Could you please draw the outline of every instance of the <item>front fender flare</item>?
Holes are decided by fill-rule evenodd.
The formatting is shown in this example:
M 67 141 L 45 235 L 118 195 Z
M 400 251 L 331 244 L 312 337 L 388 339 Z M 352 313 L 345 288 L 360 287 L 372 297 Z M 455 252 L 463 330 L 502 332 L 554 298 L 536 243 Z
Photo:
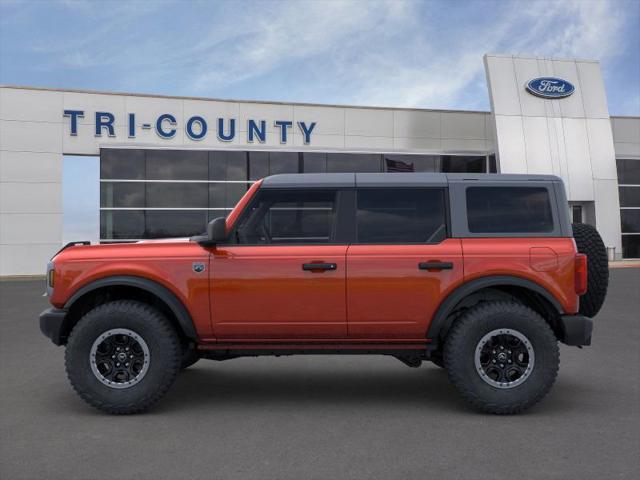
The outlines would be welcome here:
M 155 281 L 140 277 L 125 275 L 119 275 L 102 278 L 91 282 L 78 289 L 69 299 L 65 304 L 64 309 L 68 311 L 73 305 L 77 301 L 86 294 L 99 289 L 112 286 L 126 286 L 138 288 L 147 292 L 157 297 L 165 303 L 174 315 L 185 336 L 190 339 L 197 339 L 197 334 L 190 314 L 182 302 L 172 291 Z

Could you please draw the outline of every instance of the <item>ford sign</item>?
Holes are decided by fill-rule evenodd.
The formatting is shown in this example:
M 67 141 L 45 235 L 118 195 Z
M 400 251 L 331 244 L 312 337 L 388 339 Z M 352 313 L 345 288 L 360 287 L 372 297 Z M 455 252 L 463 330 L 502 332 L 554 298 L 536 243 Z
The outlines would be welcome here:
M 567 81 L 559 78 L 551 77 L 541 77 L 530 80 L 526 85 L 526 89 L 532 94 L 543 98 L 556 99 L 570 96 L 575 90 L 574 85 Z

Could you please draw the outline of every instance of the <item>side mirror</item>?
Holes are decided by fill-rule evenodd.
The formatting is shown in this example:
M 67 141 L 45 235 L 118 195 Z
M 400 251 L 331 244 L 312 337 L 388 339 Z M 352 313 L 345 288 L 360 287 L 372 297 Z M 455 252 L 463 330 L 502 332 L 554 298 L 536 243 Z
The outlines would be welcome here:
M 226 230 L 226 217 L 218 217 L 208 223 L 207 228 L 207 233 L 202 235 L 193 236 L 190 240 L 198 243 L 203 246 L 215 246 L 217 243 L 222 242 L 227 239 Z
M 226 226 L 226 217 L 218 217 L 209 222 L 207 228 L 207 234 L 209 242 L 215 244 L 223 241 L 227 239 Z

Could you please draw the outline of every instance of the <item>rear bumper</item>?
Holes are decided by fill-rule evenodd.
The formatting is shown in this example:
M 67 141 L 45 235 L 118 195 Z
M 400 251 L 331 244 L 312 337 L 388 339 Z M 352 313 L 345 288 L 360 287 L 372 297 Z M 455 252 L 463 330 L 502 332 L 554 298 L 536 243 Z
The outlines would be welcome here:
M 56 345 L 61 345 L 66 343 L 68 329 L 66 328 L 67 318 L 66 320 L 67 312 L 68 311 L 54 308 L 49 308 L 41 313 L 39 318 L 40 328 L 41 332 L 47 337 Z
M 593 325 L 593 319 L 579 315 L 564 315 L 560 317 L 561 341 L 567 345 L 574 346 L 586 346 L 591 345 L 591 340 Z

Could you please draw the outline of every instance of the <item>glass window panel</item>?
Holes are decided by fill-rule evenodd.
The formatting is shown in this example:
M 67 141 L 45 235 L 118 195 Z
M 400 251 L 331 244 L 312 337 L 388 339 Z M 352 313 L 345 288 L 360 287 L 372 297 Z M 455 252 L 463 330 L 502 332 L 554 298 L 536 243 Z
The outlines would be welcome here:
M 249 180 L 258 180 L 265 177 L 269 175 L 269 152 L 249 152 Z
M 435 155 L 398 155 L 384 154 L 384 172 L 435 172 L 439 171 L 439 156 Z
M 151 150 L 146 150 L 146 160 L 147 179 L 168 180 L 207 180 L 209 176 L 208 171 L 208 154 L 204 151 Z
M 640 187 L 619 187 L 620 199 L 620 207 L 640 207 Z
M 468 187 L 466 191 L 467 212 L 469 231 L 477 233 L 517 233 L 546 232 L 553 231 L 553 220 L 549 196 L 547 189 L 539 187 Z
M 145 238 L 158 238 L 187 237 L 201 233 L 206 230 L 208 214 L 208 210 L 195 211 L 191 210 L 170 211 L 172 210 L 148 210 L 146 213 L 146 227 Z
M 359 243 L 438 243 L 446 237 L 446 222 L 444 193 L 442 189 L 408 189 L 404 190 L 388 189 L 364 189 L 357 192 L 357 234 Z
M 100 149 L 100 179 L 145 179 L 145 154 L 144 150 L 130 149 Z
M 304 152 L 303 155 L 303 173 L 324 173 L 327 171 L 326 160 L 326 153 L 310 152 Z
M 100 182 L 100 206 L 104 208 L 122 207 L 131 208 L 141 208 L 145 206 L 145 184 L 141 182 Z
M 146 184 L 146 195 L 147 201 L 146 206 L 152 208 L 168 207 L 169 208 L 207 208 L 208 204 L 208 183 L 180 183 L 150 182 Z
M 622 235 L 622 256 L 625 258 L 640 258 L 640 235 Z
M 210 183 L 209 186 L 209 208 L 225 208 L 228 206 L 226 200 L 226 183 Z
M 231 211 L 231 209 L 227 209 L 229 210 L 210 210 L 208 211 L 208 215 L 207 222 L 209 222 L 217 218 L 222 217 L 227 217 Z
M 449 173 L 486 173 L 486 156 L 450 156 L 446 155 L 442 157 L 442 172 Z
M 640 185 L 640 160 L 634 159 L 617 159 L 618 183 L 621 184 L 625 184 Z
M 226 180 L 242 180 L 246 181 L 248 177 L 247 153 L 239 151 L 227 151 L 229 152 L 224 152 L 227 160 L 227 169 Z
M 372 172 L 381 172 L 381 155 L 377 154 L 364 154 L 342 153 L 327 153 L 327 172 L 335 173 L 346 172 L 348 173 L 353 172 L 357 173 Z
M 245 183 L 213 183 L 209 185 L 209 208 L 233 208 L 246 192 L 251 184 Z
M 497 162 L 495 154 L 493 154 L 489 156 L 489 173 L 497 173 Z
M 292 152 L 269 152 L 270 175 L 288 173 L 299 173 L 299 160 L 298 153 Z
M 572 211 L 572 222 L 575 223 L 583 223 L 583 213 L 582 206 L 580 205 L 574 205 L 571 207 Z
M 640 209 L 638 210 L 621 210 L 622 233 L 640 233 Z
M 137 239 L 144 238 L 145 226 L 145 220 L 144 211 L 135 211 L 127 210 L 123 211 L 103 210 L 100 213 L 100 238 L 105 239 Z
M 226 203 L 225 207 L 234 207 L 242 197 L 247 191 L 249 184 L 243 183 L 227 183 L 226 198 Z
M 224 151 L 210 151 L 208 156 L 209 160 L 209 180 L 227 180 L 226 167 L 226 156 Z
M 335 191 L 299 190 L 288 190 L 286 191 L 266 191 L 262 192 L 247 214 L 241 220 L 238 230 L 237 237 L 240 244 L 309 244 L 330 243 L 333 237 L 335 213 Z

